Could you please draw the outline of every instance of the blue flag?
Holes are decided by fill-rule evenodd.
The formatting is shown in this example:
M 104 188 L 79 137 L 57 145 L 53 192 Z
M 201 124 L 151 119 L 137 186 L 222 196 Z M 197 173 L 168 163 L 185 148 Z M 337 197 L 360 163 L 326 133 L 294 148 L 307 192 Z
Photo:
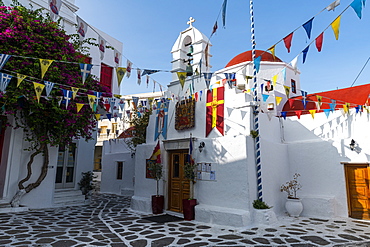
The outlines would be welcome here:
M 82 80 L 83 83 L 83 85 L 85 81 L 89 75 L 90 75 L 91 71 L 93 65 L 92 64 L 88 64 L 80 63 L 80 67 Z
M 310 39 L 312 27 L 312 24 L 314 17 L 312 18 L 304 24 L 302 25 L 306 32 L 309 39 Z
M 226 10 L 227 0 L 224 0 L 222 7 L 222 16 L 223 26 L 225 29 L 225 22 L 226 14 Z
M 305 63 L 306 57 L 309 49 L 309 45 L 302 51 L 303 55 L 303 63 Z
M 362 10 L 363 4 L 364 4 L 366 3 L 362 0 L 354 0 L 350 5 L 354 10 L 359 18 L 361 19 L 362 15 Z
M 259 72 L 261 60 L 263 58 L 260 56 L 256 58 L 255 57 L 254 62 L 255 67 L 257 74 Z
M 11 56 L 11 55 L 4 54 L 0 54 L 0 70 L 1 70 Z

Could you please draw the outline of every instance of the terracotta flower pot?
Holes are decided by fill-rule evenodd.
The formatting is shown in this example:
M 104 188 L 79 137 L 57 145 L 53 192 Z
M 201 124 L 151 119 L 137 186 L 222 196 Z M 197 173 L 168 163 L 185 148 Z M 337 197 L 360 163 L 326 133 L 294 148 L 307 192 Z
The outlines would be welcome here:
M 163 195 L 157 196 L 158 195 L 153 195 L 152 198 L 152 210 L 153 214 L 159 214 L 163 213 L 164 203 L 164 197 Z
M 197 199 L 183 199 L 183 210 L 184 220 L 194 220 L 195 218 L 195 208 L 194 210 L 197 201 L 195 200 Z

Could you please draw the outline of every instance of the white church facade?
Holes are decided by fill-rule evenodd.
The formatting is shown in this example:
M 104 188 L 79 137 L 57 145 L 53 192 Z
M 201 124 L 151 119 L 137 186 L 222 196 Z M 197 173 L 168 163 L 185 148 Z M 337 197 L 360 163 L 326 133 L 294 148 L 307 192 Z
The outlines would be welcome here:
M 160 183 L 160 192 L 165 198 L 165 211 L 182 213 L 182 199 L 189 198 L 189 188 L 184 185 L 183 169 L 190 146 L 190 136 L 193 142 L 192 156 L 198 165 L 194 199 L 198 199 L 195 208 L 195 220 L 203 222 L 240 227 L 255 224 L 252 202 L 257 198 L 257 183 L 255 139 L 253 135 L 255 111 L 253 105 L 258 104 L 260 154 L 263 201 L 270 205 L 277 216 L 286 216 L 285 203 L 287 195 L 280 191 L 280 186 L 291 179 L 296 172 L 300 174 L 299 181 L 303 188 L 297 193 L 304 206 L 302 216 L 323 217 L 344 217 L 369 218 L 369 186 L 362 184 L 369 175 L 368 163 L 370 159 L 369 116 L 368 96 L 370 92 L 369 86 L 355 87 L 351 91 L 352 97 L 342 98 L 344 94 L 336 91 L 311 95 L 302 94 L 299 77 L 300 71 L 267 52 L 256 51 L 256 57 L 261 56 L 260 68 L 257 77 L 253 77 L 253 65 L 251 52 L 245 52 L 231 59 L 224 69 L 212 73 L 211 81 L 206 81 L 204 75 L 188 75 L 184 83 L 178 79 L 177 72 L 186 71 L 188 64 L 192 65 L 192 71 L 210 73 L 210 43 L 206 36 L 191 25 L 186 31 L 181 32 L 172 49 L 173 58 L 172 65 L 173 79 L 163 100 L 166 104 L 165 118 L 166 128 L 159 129 L 157 112 L 153 111 L 147 130 L 147 142 L 137 147 L 135 156 L 134 193 L 131 204 L 133 210 L 151 213 L 151 196 L 156 193 L 156 181 L 146 177 L 146 159 L 149 159 L 159 139 L 164 176 Z M 296 107 L 301 104 L 303 95 L 307 109 Z M 352 194 L 361 187 L 364 196 Z M 352 139 L 358 145 L 354 148 L 349 147 Z M 257 90 L 258 102 L 253 99 L 254 90 Z M 337 106 L 330 105 L 334 100 Z M 256 78 L 257 88 L 253 86 Z M 189 58 L 193 59 L 189 64 Z

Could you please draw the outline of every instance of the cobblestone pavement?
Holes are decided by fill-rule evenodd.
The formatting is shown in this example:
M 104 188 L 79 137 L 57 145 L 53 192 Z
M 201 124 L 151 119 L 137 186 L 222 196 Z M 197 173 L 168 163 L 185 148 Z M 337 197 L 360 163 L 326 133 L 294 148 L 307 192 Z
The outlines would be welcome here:
M 51 246 L 55 247 L 74 246 L 132 246 L 136 247 L 147 246 L 189 246 L 193 247 L 200 246 L 370 246 L 370 222 L 350 219 L 335 219 L 331 220 L 310 218 L 279 218 L 279 223 L 275 226 L 248 228 L 234 228 L 217 226 L 191 221 L 181 221 L 166 223 L 156 223 L 143 219 L 146 215 L 138 214 L 129 210 L 130 198 L 121 196 L 106 194 L 95 194 L 90 205 L 41 210 L 34 210 L 18 213 L 6 213 L 0 214 L 0 246 Z

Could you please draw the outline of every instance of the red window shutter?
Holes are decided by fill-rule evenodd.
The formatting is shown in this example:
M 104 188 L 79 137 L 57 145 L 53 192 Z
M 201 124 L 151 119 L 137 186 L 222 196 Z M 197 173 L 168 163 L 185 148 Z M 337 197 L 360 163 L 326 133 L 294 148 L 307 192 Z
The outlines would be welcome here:
M 112 92 L 112 81 L 113 67 L 111 67 L 105 64 L 101 63 L 101 67 L 100 82 L 101 85 L 106 87 L 108 88 L 107 92 Z

